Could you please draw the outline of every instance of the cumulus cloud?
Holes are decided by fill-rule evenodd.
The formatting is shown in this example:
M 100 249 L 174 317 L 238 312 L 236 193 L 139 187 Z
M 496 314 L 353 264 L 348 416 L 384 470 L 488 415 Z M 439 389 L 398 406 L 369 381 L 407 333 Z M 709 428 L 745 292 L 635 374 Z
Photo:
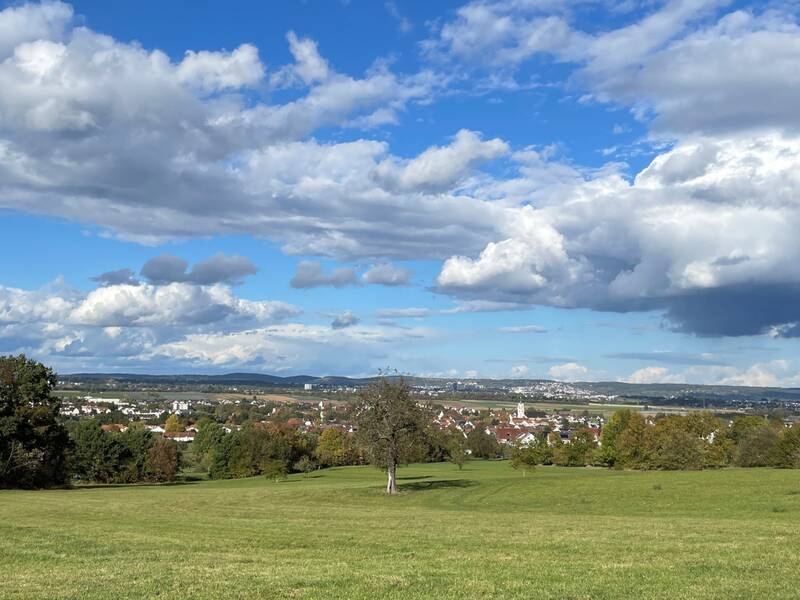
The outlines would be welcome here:
M 188 51 L 182 61 L 178 64 L 176 72 L 177 77 L 180 82 L 207 92 L 217 91 L 257 85 L 264 76 L 264 68 L 258 56 L 258 50 L 254 45 L 244 44 L 231 52 Z
M 462 61 L 488 60 L 490 69 L 513 68 L 532 58 L 548 56 L 575 67 L 571 83 L 597 99 L 629 106 L 661 136 L 676 136 L 632 179 L 617 164 L 586 170 L 556 158 L 549 148 L 511 148 L 507 142 L 465 129 L 413 156 L 396 156 L 385 141 L 362 138 L 340 143 L 314 140 L 314 131 L 331 126 L 349 128 L 393 121 L 414 103 L 430 101 L 451 80 L 429 68 L 403 75 L 378 62 L 360 77 L 337 72 L 310 38 L 287 37 L 294 61 L 273 85 L 298 85 L 289 102 L 271 103 L 254 90 L 245 103 L 239 88 L 258 85 L 264 72 L 255 47 L 244 45 L 232 51 L 194 51 L 176 63 L 161 51 L 119 41 L 71 23 L 70 7 L 55 2 L 0 10 L 0 113 L 4 114 L 0 148 L 0 207 L 91 223 L 118 237 L 146 242 L 241 233 L 277 241 L 287 253 L 377 264 L 400 259 L 444 260 L 435 288 L 460 302 L 451 312 L 526 309 L 536 305 L 616 311 L 662 310 L 673 328 L 700 335 L 800 335 L 800 245 L 795 234 L 800 224 L 800 139 L 796 129 L 797 78 L 793 68 L 800 30 L 793 15 L 779 11 L 725 13 L 714 3 L 670 2 L 624 26 L 600 33 L 579 31 L 558 3 L 468 3 L 426 49 Z M 235 282 L 252 272 L 251 265 L 218 259 L 192 268 L 173 257 L 148 266 L 150 284 Z M 294 287 L 341 286 L 359 283 L 353 268 L 326 273 L 318 262 L 303 262 L 293 280 Z M 502 159 L 504 169 L 480 171 L 483 162 Z
M 224 320 L 250 320 L 262 322 L 298 315 L 299 311 L 296 307 L 282 302 L 272 301 L 252 301 L 236 298 L 226 286 L 216 285 L 207 287 L 180 283 L 171 283 L 164 285 L 117 285 L 101 287 L 89 293 L 72 311 L 67 320 L 76 324 L 99 326 L 169 326 L 217 323 Z
M 670 374 L 668 368 L 651 366 L 636 370 L 631 375 L 624 379 L 624 382 L 636 384 L 661 383 L 678 383 L 680 378 Z
M 175 63 L 163 52 L 120 42 L 87 28 L 71 25 L 71 9 L 64 4 L 48 3 L 0 10 L 1 47 L 7 48 L 0 64 L 0 109 L 4 123 L 0 151 L 0 182 L 5 190 L 0 204 L 4 207 L 57 216 L 99 226 L 120 237 L 148 243 L 215 234 L 249 234 L 288 242 L 298 249 L 318 249 L 311 254 L 365 255 L 374 231 L 366 231 L 361 223 L 365 207 L 387 212 L 403 200 L 388 198 L 376 184 L 366 185 L 379 161 L 389 157 L 385 145 L 364 140 L 348 144 L 321 144 L 304 138 L 321 126 L 347 127 L 350 120 L 400 114 L 409 103 L 428 100 L 443 83 L 429 70 L 401 76 L 378 64 L 361 78 L 335 72 L 316 52 L 313 41 L 289 36 L 296 62 L 293 67 L 308 88 L 286 103 L 268 103 L 256 89 L 245 103 L 239 88 L 258 86 L 264 72 L 255 47 L 245 44 L 231 51 L 193 51 Z M 309 178 L 308 157 L 315 150 L 328 153 L 331 168 L 338 161 L 341 178 L 331 181 L 324 172 Z M 351 163 L 343 154 L 355 147 L 371 148 L 373 163 Z M 296 165 L 289 176 L 274 175 L 283 159 Z M 322 208 L 316 216 L 303 209 L 309 206 Z
M 12 6 L 0 11 L 0 60 L 4 59 L 18 46 L 26 42 L 33 42 L 37 40 L 59 40 L 64 36 L 65 32 L 73 17 L 72 7 L 64 3 L 47 1 L 40 4 L 24 4 L 17 6 Z
M 290 51 L 295 61 L 294 63 L 283 68 L 273 75 L 272 80 L 273 86 L 278 87 L 288 86 L 300 83 L 307 85 L 323 81 L 331 75 L 331 70 L 328 63 L 319 53 L 316 42 L 309 38 L 298 38 L 294 31 L 289 31 L 287 37 Z
M 529 371 L 528 367 L 524 365 L 518 365 L 511 368 L 510 374 L 512 378 L 524 378 L 528 375 Z
M 429 148 L 416 157 L 408 161 L 400 162 L 395 159 L 389 159 L 378 165 L 376 172 L 379 177 L 385 179 L 391 185 L 396 185 L 402 189 L 413 190 L 417 189 L 434 191 L 449 189 L 470 173 L 473 167 L 480 163 L 495 159 L 508 153 L 510 148 L 507 143 L 497 138 L 484 142 L 476 132 L 462 129 L 456 135 L 452 143 L 447 146 Z
M 695 138 L 655 157 L 631 182 L 612 171 L 586 176 L 582 181 L 560 184 L 542 195 L 540 206 L 518 208 L 515 221 L 505 225 L 506 238 L 490 243 L 475 257 L 456 256 L 446 260 L 436 281 L 441 291 L 465 298 L 623 311 L 663 309 L 675 328 L 702 335 L 752 335 L 770 332 L 784 336 L 796 335 L 798 296 L 800 248 L 791 237 L 800 217 L 796 198 L 800 197 L 800 185 L 794 165 L 800 164 L 800 140 L 775 134 L 743 138 Z
M 560 4 L 475 1 L 458 8 L 455 18 L 442 24 L 436 36 L 422 43 L 428 55 L 492 69 L 516 69 L 528 60 L 542 59 L 574 65 L 572 85 L 589 90 L 588 98 L 628 105 L 640 119 L 655 115 L 654 127 L 665 133 L 710 133 L 740 131 L 756 128 L 798 126 L 796 107 L 799 99 L 800 81 L 793 67 L 800 56 L 800 30 L 794 12 L 779 5 L 764 8 L 762 12 L 728 9 L 728 1 L 696 2 L 677 1 L 661 3 L 649 13 L 615 29 L 595 33 L 579 29 L 573 22 L 583 12 L 580 4 L 569 11 Z
M 375 284 L 389 286 L 400 286 L 409 284 L 413 275 L 411 270 L 400 267 L 387 263 L 381 263 L 371 266 L 362 276 L 362 282 L 369 284 Z
M 622 380 L 629 383 L 675 383 L 765 387 L 797 387 L 800 383 L 800 377 L 797 370 L 790 361 L 783 359 L 777 359 L 772 361 L 756 363 L 745 367 L 721 366 L 692 366 L 682 371 L 676 372 L 660 366 L 645 367 L 634 372 Z
M 576 381 L 586 377 L 588 370 L 586 366 L 573 362 L 556 365 L 549 368 L 548 375 L 554 379 L 565 381 Z
M 356 315 L 350 311 L 345 312 L 336 316 L 332 322 L 330 326 L 334 329 L 342 329 L 353 326 L 359 323 L 360 319 Z
M 338 288 L 354 285 L 358 283 L 355 270 L 351 268 L 343 267 L 332 270 L 330 273 L 325 273 L 322 264 L 316 261 L 301 261 L 297 266 L 296 273 L 290 281 L 290 285 L 294 288 L 303 289 L 328 286 Z
M 135 277 L 135 273 L 130 268 L 125 268 L 106 272 L 91 278 L 91 280 L 106 285 L 115 285 L 122 284 L 137 285 L 138 283 Z
M 195 263 L 191 270 L 187 272 L 188 262 L 179 257 L 165 254 L 150 259 L 142 267 L 141 274 L 153 284 L 165 284 L 177 282 L 184 282 L 202 285 L 210 285 L 221 283 L 232 285 L 240 283 L 245 276 L 257 274 L 258 269 L 248 258 L 241 256 L 230 256 L 223 253 L 218 253 L 209 258 Z
M 435 331 L 418 327 L 398 328 L 361 325 L 353 313 L 345 312 L 331 325 L 317 325 L 288 321 L 301 315 L 298 308 L 280 301 L 238 299 L 226 285 L 201 286 L 182 282 L 159 285 L 145 283 L 135 286 L 120 284 L 103 286 L 87 293 L 70 288 L 59 280 L 39 290 L 26 290 L 0 286 L 0 352 L 27 352 L 66 372 L 78 370 L 127 369 L 174 372 L 185 369 L 238 368 L 272 372 L 361 373 L 386 363 L 386 357 L 423 339 L 436 340 Z

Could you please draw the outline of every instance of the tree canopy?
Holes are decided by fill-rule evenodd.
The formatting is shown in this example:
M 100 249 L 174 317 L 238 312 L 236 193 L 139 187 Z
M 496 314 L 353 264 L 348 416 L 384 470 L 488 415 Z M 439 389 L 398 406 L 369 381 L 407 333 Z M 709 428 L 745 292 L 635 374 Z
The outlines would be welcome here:
M 397 467 L 420 455 L 420 447 L 425 444 L 424 433 L 427 422 L 427 411 L 411 398 L 409 387 L 402 378 L 393 381 L 387 378 L 380 378 L 377 382 L 362 390 L 357 401 L 355 413 L 355 421 L 357 428 L 357 439 L 365 454 L 374 465 L 387 470 L 387 480 L 386 493 L 393 494 L 397 492 L 396 473 Z
M 58 420 L 60 401 L 51 394 L 57 382 L 54 372 L 38 362 L 20 355 L 0 357 L 0 487 L 42 488 L 65 484 L 69 481 L 68 458 L 70 443 L 67 431 Z

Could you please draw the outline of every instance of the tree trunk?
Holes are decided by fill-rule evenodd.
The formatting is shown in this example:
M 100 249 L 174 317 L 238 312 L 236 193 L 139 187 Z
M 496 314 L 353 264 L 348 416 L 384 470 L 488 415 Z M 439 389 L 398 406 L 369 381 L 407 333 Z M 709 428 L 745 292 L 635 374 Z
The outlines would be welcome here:
M 388 475 L 388 480 L 386 489 L 386 493 L 391 494 L 397 493 L 396 480 L 396 465 L 393 461 L 389 463 L 387 471 Z

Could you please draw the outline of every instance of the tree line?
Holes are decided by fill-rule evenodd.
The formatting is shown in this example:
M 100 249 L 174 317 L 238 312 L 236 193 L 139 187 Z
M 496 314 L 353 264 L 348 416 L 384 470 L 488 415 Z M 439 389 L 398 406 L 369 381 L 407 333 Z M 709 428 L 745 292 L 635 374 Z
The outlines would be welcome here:
M 405 381 L 384 378 L 359 393 L 350 414 L 355 434 L 333 425 L 318 432 L 301 432 L 284 424 L 250 420 L 228 434 L 216 420 L 202 419 L 192 449 L 195 465 L 216 480 L 260 475 L 278 479 L 291 472 L 308 472 L 318 468 L 352 465 L 371 464 L 387 472 L 387 493 L 397 492 L 397 467 L 408 463 L 449 461 L 461 468 L 469 455 L 475 458 L 509 458 L 512 466 L 526 470 L 540 464 L 571 466 L 599 465 L 624 469 L 700 469 L 731 466 L 800 468 L 800 426 L 785 427 L 781 421 L 743 415 L 728 423 L 707 412 L 657 417 L 651 424 L 639 411 L 618 410 L 603 429 L 599 444 L 589 428 L 576 429 L 565 444 L 558 432 L 539 432 L 529 443 L 503 446 L 482 426 L 475 427 L 465 436 L 458 428 L 440 429 L 434 422 L 430 408 L 414 400 Z M 177 443 L 151 434 L 142 423 L 131 423 L 124 432 L 103 427 L 103 418 L 63 423 L 59 417 L 60 402 L 52 393 L 57 381 L 52 370 L 21 355 L 0 358 L 0 487 L 41 488 L 68 484 L 73 480 L 106 483 L 162 482 L 175 480 L 182 465 L 182 453 Z
M 660 415 L 651 423 L 638 411 L 625 409 L 615 412 L 603 428 L 599 445 L 588 428 L 574 431 L 568 443 L 564 443 L 556 432 L 538 434 L 531 443 L 510 445 L 507 452 L 513 467 L 525 470 L 538 465 L 552 464 L 566 466 L 604 466 L 619 469 L 654 470 L 696 470 L 731 466 L 754 467 L 800 468 L 800 425 L 786 427 L 782 421 L 755 416 L 738 416 L 730 421 L 723 420 L 708 412 L 698 412 L 687 415 Z
M 0 357 L 0 488 L 42 488 L 67 485 L 74 479 L 102 483 L 164 482 L 174 480 L 180 467 L 181 455 L 179 447 L 172 441 L 154 436 L 140 423 L 132 423 L 125 432 L 103 431 L 101 419 L 94 419 L 64 424 L 59 417 L 60 400 L 51 394 L 57 382 L 55 372 L 40 363 L 21 355 Z

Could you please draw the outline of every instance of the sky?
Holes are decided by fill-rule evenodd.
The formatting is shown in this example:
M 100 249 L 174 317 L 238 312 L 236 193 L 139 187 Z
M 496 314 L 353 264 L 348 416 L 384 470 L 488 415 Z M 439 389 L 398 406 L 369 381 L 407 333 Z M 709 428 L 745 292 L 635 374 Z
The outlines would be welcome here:
M 800 6 L 793 2 L 515 0 L 440 2 L 345 0 L 114 3 L 90 1 L 0 4 L 0 353 L 25 353 L 63 372 L 214 373 L 234 372 L 365 376 L 389 368 L 410 374 L 462 379 L 482 377 L 800 386 L 800 46 Z

